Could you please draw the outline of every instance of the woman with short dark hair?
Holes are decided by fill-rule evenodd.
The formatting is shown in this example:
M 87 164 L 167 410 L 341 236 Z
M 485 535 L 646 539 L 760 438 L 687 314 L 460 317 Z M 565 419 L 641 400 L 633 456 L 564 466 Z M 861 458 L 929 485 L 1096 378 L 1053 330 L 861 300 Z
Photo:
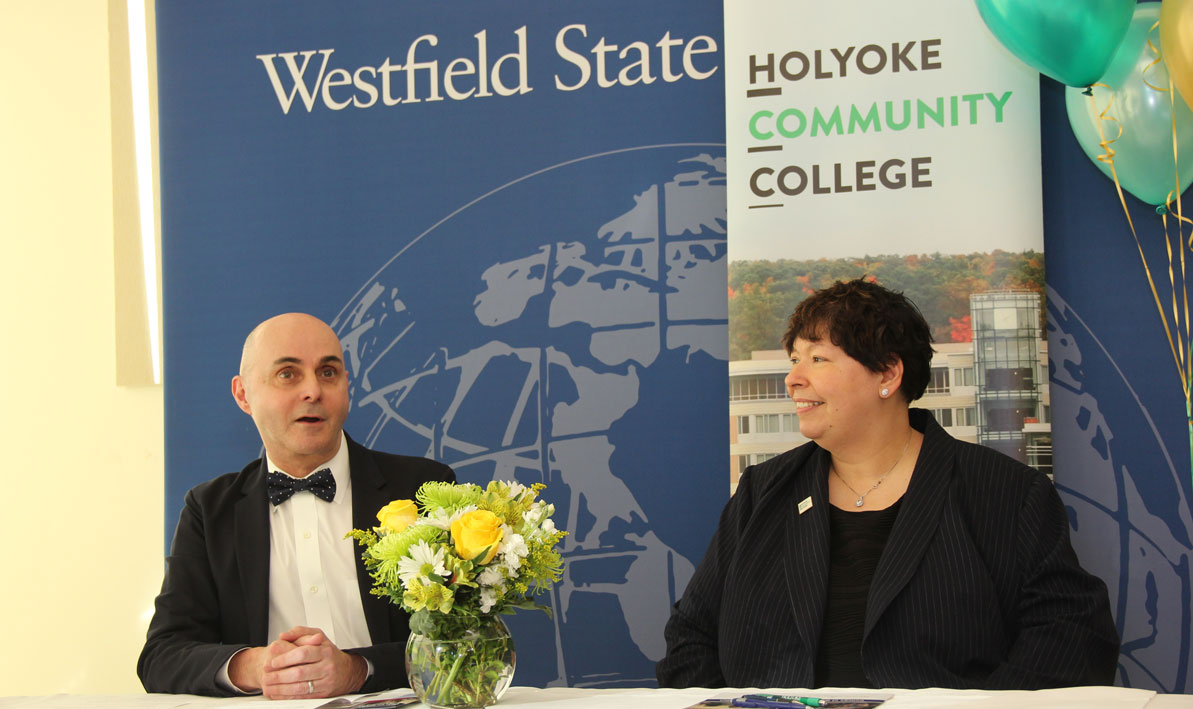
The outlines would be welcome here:
M 794 310 L 782 340 L 793 364 L 785 382 L 804 436 L 812 441 L 744 472 L 702 562 L 666 625 L 667 655 L 656 667 L 660 686 L 807 687 L 930 687 L 1021 689 L 1113 683 L 1120 642 L 1110 615 L 1106 584 L 1081 568 L 1069 541 L 1067 516 L 1052 483 L 1041 473 L 991 449 L 951 439 L 926 411 L 908 408 L 927 389 L 932 354 L 930 329 L 917 308 L 904 296 L 862 278 L 817 291 Z

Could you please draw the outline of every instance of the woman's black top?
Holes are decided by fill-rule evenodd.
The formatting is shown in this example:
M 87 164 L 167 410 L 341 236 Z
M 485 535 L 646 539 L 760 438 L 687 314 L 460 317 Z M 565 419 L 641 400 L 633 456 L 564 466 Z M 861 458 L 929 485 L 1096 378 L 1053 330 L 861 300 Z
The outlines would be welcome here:
M 874 511 L 849 512 L 830 506 L 829 514 L 830 532 L 830 564 L 827 599 L 815 669 L 815 687 L 873 687 L 864 675 L 861 663 L 861 648 L 868 594 L 873 576 L 901 505 L 901 499 L 886 509 Z

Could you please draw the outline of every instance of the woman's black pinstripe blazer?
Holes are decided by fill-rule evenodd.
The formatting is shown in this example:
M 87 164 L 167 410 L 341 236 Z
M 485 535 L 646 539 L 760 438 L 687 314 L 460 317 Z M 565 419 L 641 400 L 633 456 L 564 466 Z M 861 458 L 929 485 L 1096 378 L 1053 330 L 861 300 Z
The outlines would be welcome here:
M 1082 569 L 1070 544 L 1068 518 L 1052 483 L 1039 472 L 993 450 L 953 439 L 924 410 L 911 410 L 911 423 L 926 436 L 902 505 L 873 579 L 868 597 L 861 660 L 867 678 L 877 687 L 1024 689 L 1113 683 L 1120 642 L 1111 616 L 1105 583 Z M 828 567 L 828 453 L 811 442 L 746 471 L 722 516 L 710 547 L 666 626 L 667 654 L 656 668 L 660 686 L 810 687 L 826 599 Z M 804 499 L 813 503 L 802 515 L 798 509 Z

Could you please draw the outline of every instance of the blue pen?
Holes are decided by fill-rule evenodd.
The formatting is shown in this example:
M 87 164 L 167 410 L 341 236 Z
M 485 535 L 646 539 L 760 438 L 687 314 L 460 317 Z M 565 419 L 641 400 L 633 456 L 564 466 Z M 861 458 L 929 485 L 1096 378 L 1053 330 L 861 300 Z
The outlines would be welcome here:
M 765 694 L 749 694 L 739 698 L 744 703 L 734 705 L 741 706 L 777 708 L 781 709 L 800 706 L 811 707 L 875 707 L 881 705 L 886 699 L 872 697 L 866 698 L 838 698 L 798 697 L 792 696 Z
M 799 702 L 807 706 L 816 707 L 838 707 L 844 705 L 855 705 L 878 706 L 886 700 L 871 698 L 832 698 L 798 697 Z

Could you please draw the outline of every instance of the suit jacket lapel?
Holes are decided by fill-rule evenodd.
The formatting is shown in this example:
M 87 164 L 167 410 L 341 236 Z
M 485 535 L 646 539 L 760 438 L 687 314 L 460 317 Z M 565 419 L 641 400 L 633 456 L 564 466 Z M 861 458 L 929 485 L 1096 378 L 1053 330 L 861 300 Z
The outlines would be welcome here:
M 376 516 L 377 511 L 390 501 L 385 494 L 385 477 L 381 474 L 368 450 L 348 438 L 350 472 L 352 483 L 352 520 L 354 529 L 371 529 L 378 524 Z M 372 578 L 365 567 L 361 553 L 364 549 L 358 546 L 355 558 L 356 572 L 367 627 L 373 644 L 392 641 L 388 616 L 389 602 L 371 594 Z
M 953 474 L 953 458 L 951 441 L 934 421 L 929 418 L 924 430 L 924 439 L 908 489 L 873 578 L 868 598 L 864 636 L 868 634 L 892 601 L 915 573 L 931 540 L 936 534 L 943 508 L 949 493 L 949 483 Z M 913 410 L 913 418 L 919 415 Z
M 258 467 L 247 475 L 242 486 L 242 496 L 235 506 L 235 548 L 237 565 L 250 626 L 249 631 L 251 644 L 261 646 L 268 644 L 270 530 L 268 502 L 266 491 L 266 464 L 263 457 Z
M 796 469 L 790 495 L 783 503 L 781 514 L 785 520 L 787 544 L 784 559 L 784 571 L 789 600 L 792 605 L 795 624 L 803 645 L 813 660 L 816 655 L 825 610 L 829 564 L 829 510 L 827 476 L 828 454 L 817 447 L 809 446 L 810 457 L 792 464 Z M 810 498 L 812 505 L 801 514 L 799 510 L 800 503 Z

